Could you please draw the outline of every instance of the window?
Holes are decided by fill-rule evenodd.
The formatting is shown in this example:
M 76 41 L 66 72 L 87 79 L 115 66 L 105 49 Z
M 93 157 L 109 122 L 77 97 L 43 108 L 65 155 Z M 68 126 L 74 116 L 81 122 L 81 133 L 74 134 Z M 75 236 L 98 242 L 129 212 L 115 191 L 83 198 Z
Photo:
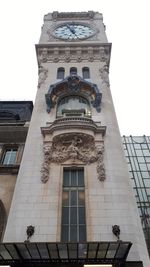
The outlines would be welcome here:
M 65 167 L 63 175 L 63 182 L 62 203 L 62 220 L 61 237 L 61 241 L 64 242 L 82 242 L 86 241 L 86 233 L 85 212 L 85 200 L 84 179 L 84 172 L 83 168 L 81 169 L 66 169 Z
M 70 75 L 77 75 L 77 68 L 73 67 L 71 68 L 70 69 Z
M 91 112 L 90 105 L 87 99 L 84 98 L 80 96 L 76 96 L 72 95 L 73 96 L 68 96 L 61 99 L 58 104 L 57 111 L 57 116 L 82 116 L 89 117 L 91 116 Z
M 7 150 L 6 148 L 3 154 L 2 161 L 3 166 L 4 165 L 12 165 L 16 163 L 17 149 L 18 148 L 8 148 Z
M 57 79 L 64 79 L 65 69 L 61 67 L 62 68 L 58 68 L 57 73 Z
M 82 70 L 83 79 L 89 79 L 90 78 L 90 74 L 89 69 L 88 67 L 84 67 Z

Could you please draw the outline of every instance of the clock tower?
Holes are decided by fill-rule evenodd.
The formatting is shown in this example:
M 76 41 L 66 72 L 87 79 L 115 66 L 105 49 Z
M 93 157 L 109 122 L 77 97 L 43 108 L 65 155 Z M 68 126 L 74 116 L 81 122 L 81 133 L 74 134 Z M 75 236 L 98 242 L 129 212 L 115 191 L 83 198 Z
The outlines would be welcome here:
M 109 68 L 111 49 L 111 45 L 107 40 L 102 14 L 97 12 L 91 11 L 87 12 L 55 12 L 45 15 L 39 43 L 36 48 L 39 75 L 37 95 L 22 161 L 16 185 L 10 212 L 4 237 L 4 242 L 20 243 L 22 245 L 16 245 L 24 260 L 28 251 L 29 255 L 25 262 L 31 257 L 33 263 L 36 255 L 40 255 L 41 263 L 43 259 L 61 264 L 74 262 L 82 265 L 95 263 L 101 266 L 106 263 L 112 266 L 140 266 L 149 267 L 150 263 L 140 222 L 131 186 L 118 126 L 110 90 L 109 77 Z

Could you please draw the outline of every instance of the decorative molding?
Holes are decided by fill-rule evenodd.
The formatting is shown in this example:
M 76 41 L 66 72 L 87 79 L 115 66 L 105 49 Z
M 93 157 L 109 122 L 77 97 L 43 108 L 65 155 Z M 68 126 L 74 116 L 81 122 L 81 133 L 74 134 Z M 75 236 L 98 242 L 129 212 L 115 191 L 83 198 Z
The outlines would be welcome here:
M 36 45 L 37 55 L 38 62 L 39 66 L 43 63 L 48 62 L 69 62 L 69 61 L 73 62 L 77 62 L 98 61 L 103 62 L 107 65 L 109 66 L 111 48 L 111 44 L 107 43 L 109 44 L 105 44 L 97 45 L 96 44 L 89 46 L 82 46 L 82 44 L 79 46 L 71 44 L 67 48 L 64 45 L 58 46 L 57 51 L 55 46 L 50 44 L 43 47 L 42 45 Z
M 44 68 L 43 66 L 39 66 L 39 74 L 38 72 L 39 76 L 38 83 L 38 88 L 42 87 L 41 86 L 45 81 L 48 75 L 48 69 Z
M 99 181 L 104 181 L 105 179 L 105 172 L 103 160 L 104 154 L 104 144 L 102 143 L 95 145 L 94 138 L 91 136 L 86 134 L 76 133 L 70 133 L 68 134 L 64 134 L 57 136 L 54 137 L 52 142 L 44 143 L 43 148 L 44 156 L 44 160 L 41 171 L 42 177 L 41 175 L 41 180 L 44 184 L 48 181 L 50 174 L 50 163 L 55 163 L 59 164 L 63 163 L 68 160 L 71 160 L 72 163 L 77 163 L 75 162 L 79 160 L 85 164 L 90 164 L 96 162 L 97 162 L 97 173 Z

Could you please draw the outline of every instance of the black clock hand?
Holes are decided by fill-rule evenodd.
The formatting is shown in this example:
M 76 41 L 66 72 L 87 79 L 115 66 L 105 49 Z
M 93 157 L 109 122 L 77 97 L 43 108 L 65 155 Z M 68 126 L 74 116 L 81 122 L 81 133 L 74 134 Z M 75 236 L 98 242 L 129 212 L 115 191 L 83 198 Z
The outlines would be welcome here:
M 67 24 L 67 26 L 71 32 L 71 33 L 75 34 L 76 33 L 74 27 L 71 25 Z

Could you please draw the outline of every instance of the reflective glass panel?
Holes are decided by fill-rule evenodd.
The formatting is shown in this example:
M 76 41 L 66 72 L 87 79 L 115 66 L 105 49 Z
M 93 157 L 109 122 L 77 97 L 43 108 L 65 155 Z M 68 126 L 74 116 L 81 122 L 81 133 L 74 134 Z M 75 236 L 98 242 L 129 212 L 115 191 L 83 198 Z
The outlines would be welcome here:
M 77 233 L 77 226 L 75 225 L 70 225 L 70 242 L 77 242 L 78 238 Z
M 62 198 L 62 205 L 65 206 L 69 206 L 69 192 L 70 191 L 67 190 L 63 191 Z

